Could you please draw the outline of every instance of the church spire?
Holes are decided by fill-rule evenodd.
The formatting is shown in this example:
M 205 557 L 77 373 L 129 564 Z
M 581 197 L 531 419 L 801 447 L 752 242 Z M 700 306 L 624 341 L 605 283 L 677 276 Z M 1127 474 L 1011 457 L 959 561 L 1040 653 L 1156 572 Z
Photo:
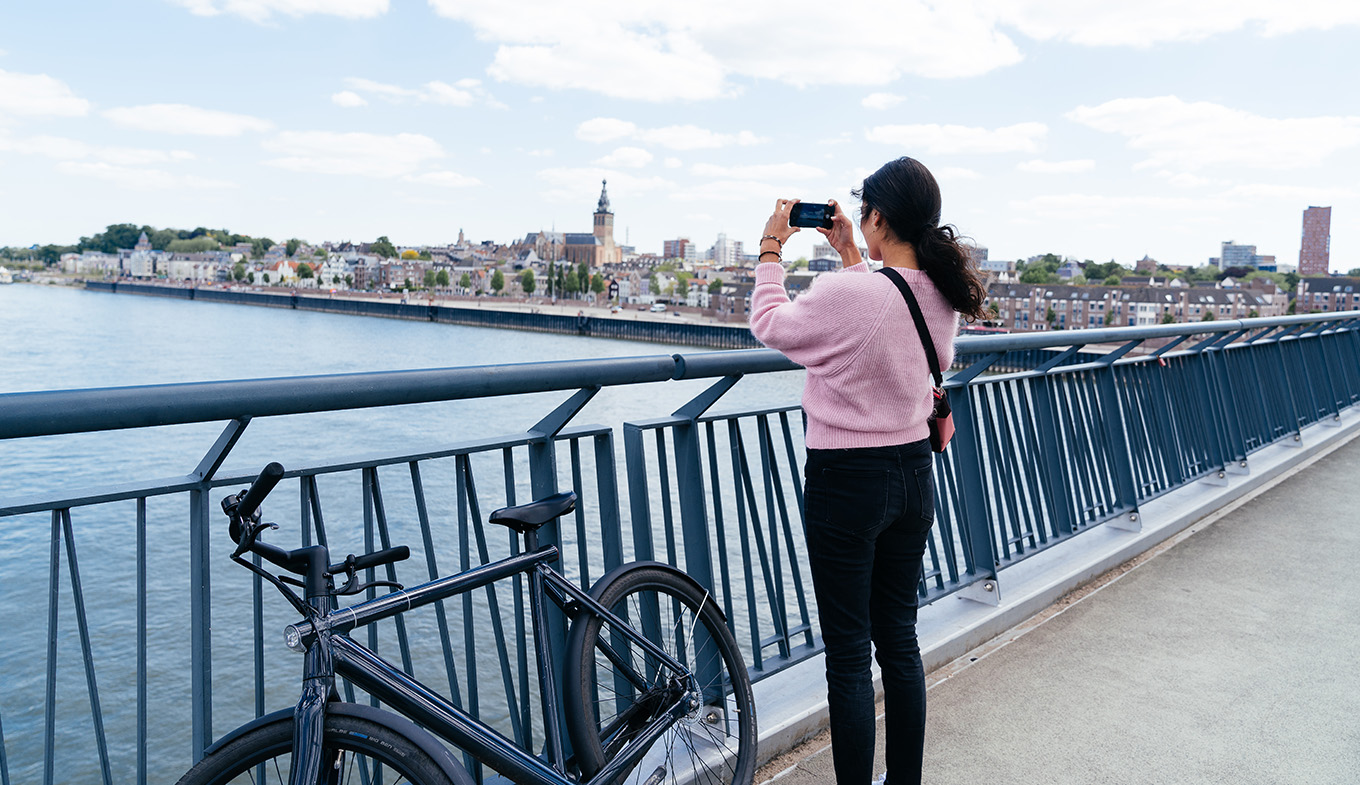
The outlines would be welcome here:
M 607 195 L 607 180 L 602 180 L 602 189 L 597 208 L 597 213 L 611 213 L 609 199 Z

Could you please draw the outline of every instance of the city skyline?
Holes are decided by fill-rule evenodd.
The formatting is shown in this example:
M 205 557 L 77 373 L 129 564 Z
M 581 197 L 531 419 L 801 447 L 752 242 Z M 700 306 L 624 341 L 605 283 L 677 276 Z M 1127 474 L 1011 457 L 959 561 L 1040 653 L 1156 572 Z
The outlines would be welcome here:
M 877 164 L 911 154 L 935 171 L 945 196 L 944 218 L 1003 260 L 1047 252 L 1130 265 L 1145 254 L 1168 264 L 1204 264 L 1230 238 L 1289 263 L 1300 256 L 1300 213 L 1311 204 L 1333 206 L 1331 270 L 1360 267 L 1360 239 L 1347 229 L 1360 201 L 1348 175 L 1360 162 L 1360 109 L 1335 84 L 1360 40 L 1360 11 L 1324 1 L 1268 10 L 1215 2 L 1128 7 L 1122 4 L 980 3 L 961 10 L 851 2 L 841 14 L 794 2 L 735 8 L 708 2 L 671 6 L 618 2 L 481 4 L 450 0 L 395 5 L 382 0 L 164 0 L 117 7 L 57 2 L 0 9 L 0 245 L 68 243 L 112 223 L 220 227 L 282 239 L 368 241 L 384 234 L 405 245 L 447 244 L 464 228 L 470 239 L 509 243 L 537 230 L 587 232 L 601 180 L 608 177 L 618 243 L 661 254 L 663 241 L 686 236 L 705 249 L 718 234 L 753 244 L 775 197 L 842 200 Z M 808 256 L 820 236 L 808 231 L 793 239 L 791 253 Z

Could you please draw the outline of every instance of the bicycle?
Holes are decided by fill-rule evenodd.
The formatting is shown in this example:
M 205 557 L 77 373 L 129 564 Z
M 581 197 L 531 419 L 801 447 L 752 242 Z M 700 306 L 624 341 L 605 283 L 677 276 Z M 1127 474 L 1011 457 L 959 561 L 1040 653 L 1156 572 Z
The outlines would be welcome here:
M 615 785 L 621 783 L 753 783 L 756 753 L 756 721 L 749 675 L 720 608 L 699 584 L 675 568 L 657 562 L 636 562 L 613 569 L 585 592 L 549 565 L 559 557 L 556 546 L 538 546 L 538 528 L 575 508 L 575 493 L 562 493 L 493 512 L 487 519 L 521 534 L 524 552 L 407 589 L 387 581 L 363 581 L 358 573 L 409 558 L 409 548 L 399 546 L 330 563 L 328 548 L 318 545 L 289 550 L 262 541 L 261 532 L 278 526 L 261 522 L 259 506 L 285 473 L 281 465 L 271 462 L 248 489 L 221 500 L 236 547 L 230 558 L 274 585 L 304 618 L 285 629 L 285 646 L 304 654 L 303 690 L 296 707 L 261 717 L 221 737 L 179 781 L 180 785 L 277 782 L 292 785 L 384 782 L 385 769 L 414 785 L 472 785 L 474 779 L 437 736 L 512 781 L 524 785 Z M 524 749 L 349 637 L 354 629 L 519 574 L 526 574 L 544 725 L 545 753 L 542 758 Z M 547 634 L 547 600 L 556 604 L 571 621 L 564 660 L 561 707 L 572 752 L 567 755 Z M 337 674 L 381 701 L 387 710 L 341 701 L 335 685 Z M 384 596 L 333 610 L 334 599 L 382 586 L 393 590 Z M 277 575 L 243 557 L 252 553 L 290 575 Z M 288 586 L 303 588 L 302 598 Z

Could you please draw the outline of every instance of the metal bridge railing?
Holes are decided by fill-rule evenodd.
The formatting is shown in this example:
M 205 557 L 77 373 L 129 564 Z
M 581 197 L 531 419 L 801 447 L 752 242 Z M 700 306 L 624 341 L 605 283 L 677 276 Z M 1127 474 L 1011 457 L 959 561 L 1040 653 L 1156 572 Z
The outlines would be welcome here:
M 516 539 L 484 520 L 491 509 L 570 487 L 583 500 L 574 514 L 542 534 L 563 549 L 562 569 L 584 586 L 624 560 L 651 557 L 679 565 L 715 593 L 756 677 L 764 678 L 821 650 L 802 530 L 802 416 L 796 404 L 710 413 L 742 377 L 797 369 L 775 351 L 750 350 L 634 358 L 0 395 L 0 441 L 186 423 L 226 423 L 215 443 L 187 475 L 22 499 L 18 488 L 0 486 L 0 533 L 16 555 L 47 555 L 46 595 L 23 596 L 16 576 L 5 575 L 0 591 L 3 609 L 41 608 L 10 623 L 44 631 L 41 650 L 0 654 L 9 689 L 0 690 L 0 782 L 144 782 L 177 777 L 221 732 L 296 699 L 296 659 L 270 641 L 290 621 L 282 602 L 265 601 L 259 580 L 229 567 L 214 504 L 222 488 L 239 489 L 250 477 L 218 472 L 255 418 L 555 391 L 568 396 L 524 433 L 290 468 L 270 506 L 297 504 L 302 540 L 360 551 L 406 542 L 414 557 L 379 576 L 412 584 L 515 552 Z M 1201 478 L 1214 481 L 1245 468 L 1251 452 L 1271 443 L 1297 444 L 1307 423 L 1333 423 L 1360 398 L 1360 312 L 1211 323 L 959 338 L 964 367 L 945 383 L 958 426 L 954 443 L 936 462 L 936 517 L 920 589 L 924 603 L 955 593 L 993 603 L 1009 566 L 1098 524 L 1137 528 L 1139 503 Z M 365 630 L 367 642 L 532 750 L 543 743 L 521 584 L 495 586 Z M 612 427 L 572 423 L 601 388 L 684 379 L 713 379 L 712 386 L 671 414 Z M 111 552 L 109 527 L 134 540 L 135 575 L 104 577 L 93 595 L 82 578 Z M 147 574 L 181 570 L 183 589 L 166 598 Z M 1030 370 L 984 374 L 995 362 L 1033 355 Z M 51 520 L 43 532 L 19 525 L 37 514 Z M 362 525 L 336 527 L 337 509 Z M 567 624 L 557 617 L 550 631 L 560 642 Z M 36 661 L 40 674 L 15 676 Z

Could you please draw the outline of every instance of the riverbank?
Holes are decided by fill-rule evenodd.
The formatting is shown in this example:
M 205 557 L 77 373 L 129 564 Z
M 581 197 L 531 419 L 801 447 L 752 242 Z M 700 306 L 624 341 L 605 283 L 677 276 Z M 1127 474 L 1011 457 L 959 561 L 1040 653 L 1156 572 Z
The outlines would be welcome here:
M 613 314 L 609 308 L 580 302 L 513 301 L 501 298 L 422 298 L 261 287 L 190 287 L 121 281 L 86 281 L 85 288 L 90 291 L 155 296 L 192 300 L 454 324 L 718 348 L 756 348 L 760 346 L 744 323 L 728 324 L 689 308 L 674 308 L 662 313 L 622 310 Z

